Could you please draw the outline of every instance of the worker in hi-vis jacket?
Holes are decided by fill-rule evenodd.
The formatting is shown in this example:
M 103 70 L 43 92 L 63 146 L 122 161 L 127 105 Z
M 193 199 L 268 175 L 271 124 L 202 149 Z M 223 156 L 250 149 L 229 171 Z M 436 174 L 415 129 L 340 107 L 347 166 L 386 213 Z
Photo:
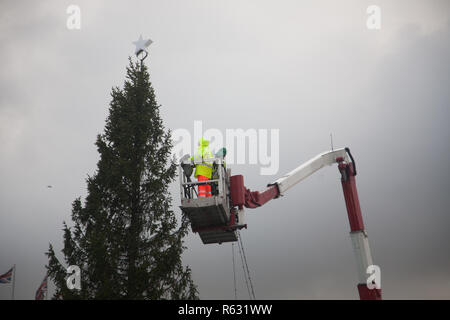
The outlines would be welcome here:
M 214 158 L 209 148 L 209 141 L 203 138 L 202 137 L 199 141 L 197 154 L 190 159 L 202 163 L 196 163 L 194 176 L 199 182 L 204 181 L 210 180 L 212 175 L 213 165 L 210 159 Z M 211 197 L 211 185 L 207 184 L 198 185 L 198 198 Z

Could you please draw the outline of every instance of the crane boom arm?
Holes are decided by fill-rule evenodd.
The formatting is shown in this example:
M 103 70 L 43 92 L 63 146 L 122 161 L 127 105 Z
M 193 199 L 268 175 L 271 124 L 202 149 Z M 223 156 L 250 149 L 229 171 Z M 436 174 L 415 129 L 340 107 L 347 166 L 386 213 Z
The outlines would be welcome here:
M 277 180 L 273 183 L 268 185 L 264 191 L 251 191 L 244 186 L 243 175 L 231 176 L 230 181 L 231 201 L 233 207 L 238 207 L 238 211 L 242 211 L 243 206 L 250 208 L 256 208 L 263 205 L 269 201 L 282 195 L 288 190 L 323 167 L 337 163 L 341 175 L 341 179 L 350 227 L 350 234 L 351 238 L 357 265 L 358 277 L 358 292 L 362 300 L 377 300 L 381 299 L 381 288 L 379 283 L 372 282 L 370 289 L 366 282 L 368 270 L 377 267 L 373 265 L 367 234 L 364 227 L 355 180 L 356 171 L 355 162 L 348 148 L 343 148 L 322 153 L 306 162 Z
M 347 161 L 349 161 L 347 154 L 347 148 L 344 148 L 326 152 L 320 154 L 306 162 L 277 180 L 272 184 L 277 185 L 279 191 L 279 195 L 282 195 L 288 190 L 317 171 L 326 166 L 332 165 L 333 163 L 337 163 L 337 159 L 341 158 Z
M 251 191 L 244 186 L 243 175 L 238 175 L 232 176 L 230 180 L 231 186 L 231 196 L 233 205 L 242 208 L 242 206 L 249 208 L 256 208 L 261 206 L 271 200 L 283 195 L 288 190 L 320 169 L 338 162 L 338 160 L 349 162 L 349 156 L 352 158 L 348 148 L 342 148 L 336 150 L 324 152 L 311 159 L 272 183 L 268 185 L 266 189 L 262 191 Z

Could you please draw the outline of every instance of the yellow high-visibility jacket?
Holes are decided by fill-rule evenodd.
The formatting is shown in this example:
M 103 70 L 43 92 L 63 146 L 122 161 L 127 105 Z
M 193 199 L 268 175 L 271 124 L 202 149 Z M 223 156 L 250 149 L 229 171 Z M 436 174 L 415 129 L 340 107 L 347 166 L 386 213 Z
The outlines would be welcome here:
M 191 160 L 200 161 L 203 163 L 196 164 L 194 175 L 195 179 L 199 175 L 207 177 L 209 179 L 211 179 L 213 166 L 212 165 L 211 161 L 207 160 L 213 158 L 213 155 L 209 149 L 209 141 L 205 139 L 201 138 L 199 144 L 197 153 L 195 157 L 191 157 Z

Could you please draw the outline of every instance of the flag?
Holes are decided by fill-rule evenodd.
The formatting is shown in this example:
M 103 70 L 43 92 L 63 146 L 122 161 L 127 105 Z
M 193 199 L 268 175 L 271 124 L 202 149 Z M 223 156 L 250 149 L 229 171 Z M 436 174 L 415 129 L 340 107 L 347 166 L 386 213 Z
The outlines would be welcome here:
M 0 282 L 1 284 L 10 283 L 12 280 L 13 271 L 14 267 L 13 266 L 10 270 L 5 273 L 1 275 L 0 276 Z
M 37 290 L 35 296 L 35 300 L 44 300 L 46 291 L 47 291 L 48 286 L 47 285 L 47 280 L 48 274 L 46 274 L 41 284 Z

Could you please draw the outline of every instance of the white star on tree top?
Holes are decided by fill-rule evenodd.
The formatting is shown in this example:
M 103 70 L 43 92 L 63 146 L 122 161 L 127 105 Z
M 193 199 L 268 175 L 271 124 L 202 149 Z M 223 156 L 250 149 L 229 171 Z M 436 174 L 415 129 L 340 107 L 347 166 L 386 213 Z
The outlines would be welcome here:
M 154 42 L 150 39 L 144 40 L 141 34 L 138 40 L 133 42 L 134 45 L 135 43 L 136 48 L 135 52 L 136 56 L 140 54 L 142 52 L 146 52 L 146 48 L 152 44 Z

